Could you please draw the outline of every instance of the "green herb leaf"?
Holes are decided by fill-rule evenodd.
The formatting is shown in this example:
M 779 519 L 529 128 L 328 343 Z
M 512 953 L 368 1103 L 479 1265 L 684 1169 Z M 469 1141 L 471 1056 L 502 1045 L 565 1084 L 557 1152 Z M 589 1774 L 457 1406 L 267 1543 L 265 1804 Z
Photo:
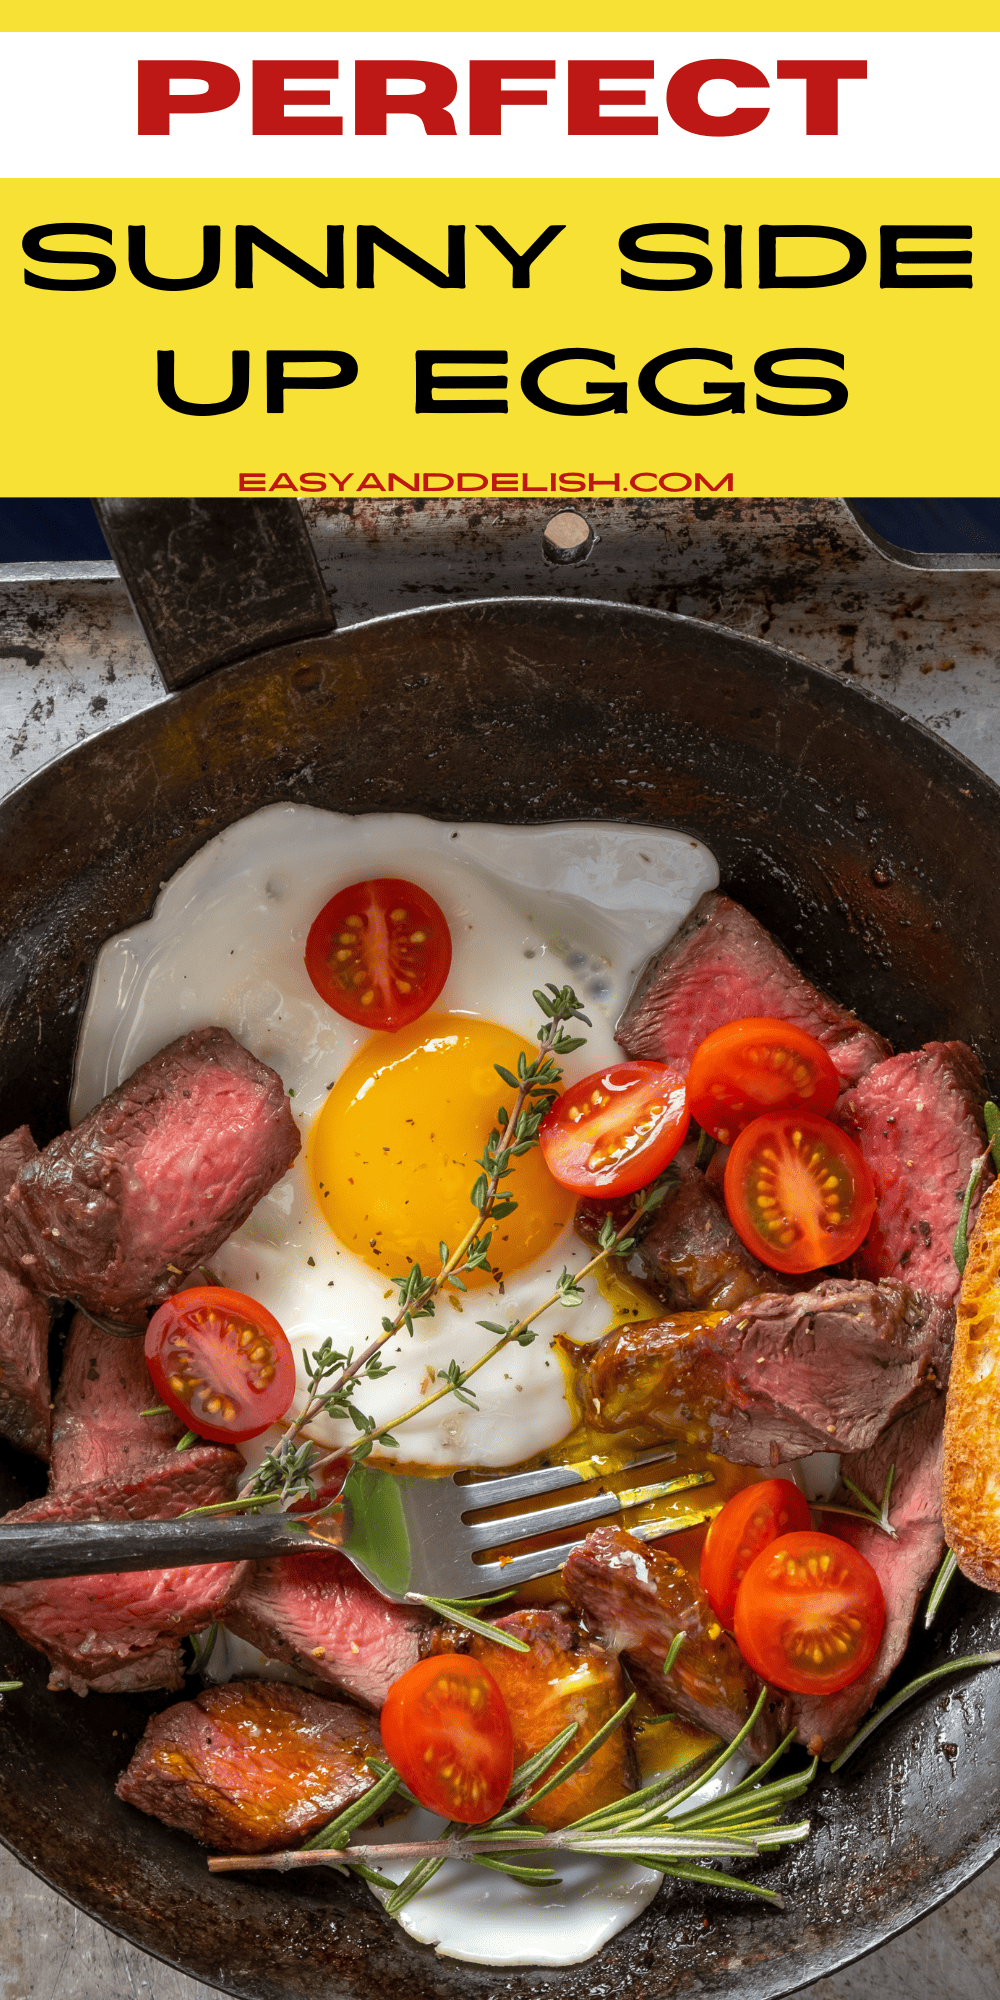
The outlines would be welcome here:
M 990 1099 L 984 1106 L 984 1122 L 992 1153 L 994 1166 L 1000 1173 L 1000 1107 Z
M 952 1551 L 948 1548 L 933 1582 L 926 1607 L 924 1624 L 926 1629 L 930 1629 L 950 1584 L 957 1570 L 957 1559 Z
M 687 1635 L 684 1630 L 680 1630 L 673 1637 L 664 1661 L 663 1672 L 665 1676 L 671 1672 L 681 1648 Z
M 989 1146 L 973 1163 L 969 1175 L 952 1249 L 953 1258 L 960 1275 L 964 1275 L 968 1257 L 968 1225 L 972 1204 L 981 1180 L 987 1158 L 992 1150 Z
M 427 1595 L 419 1597 L 421 1602 L 448 1622 L 457 1624 L 465 1629 L 502 1647 L 516 1652 L 530 1653 L 530 1646 L 510 1633 L 505 1632 L 477 1617 L 460 1601 L 452 1603 Z
M 981 1654 L 968 1655 L 953 1659 L 913 1680 L 872 1715 L 830 1765 L 831 1772 L 836 1773 L 856 1752 L 876 1729 L 905 1703 L 931 1685 L 958 1672 L 1000 1662 L 1000 1651 Z

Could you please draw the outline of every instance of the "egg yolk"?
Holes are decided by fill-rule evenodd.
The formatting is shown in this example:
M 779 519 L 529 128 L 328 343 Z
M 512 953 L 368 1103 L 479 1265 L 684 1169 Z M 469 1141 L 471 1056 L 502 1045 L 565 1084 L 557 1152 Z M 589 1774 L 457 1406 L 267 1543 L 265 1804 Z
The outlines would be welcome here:
M 426 1274 L 439 1269 L 441 1241 L 454 1251 L 476 1216 L 469 1195 L 482 1170 L 478 1163 L 501 1106 L 510 1111 L 514 1094 L 495 1073 L 497 1062 L 516 1075 L 520 1052 L 530 1061 L 539 1053 L 509 1029 L 479 1019 L 429 1014 L 401 1031 L 374 1033 L 339 1077 L 314 1123 L 309 1150 L 310 1171 L 322 1215 L 339 1240 L 389 1281 L 415 1261 Z M 513 1161 L 513 1174 L 500 1185 L 519 1206 L 492 1227 L 489 1261 L 503 1276 L 543 1256 L 574 1214 L 574 1196 L 553 1180 L 537 1148 Z M 464 1276 L 469 1290 L 494 1283 L 491 1270 L 474 1270 Z

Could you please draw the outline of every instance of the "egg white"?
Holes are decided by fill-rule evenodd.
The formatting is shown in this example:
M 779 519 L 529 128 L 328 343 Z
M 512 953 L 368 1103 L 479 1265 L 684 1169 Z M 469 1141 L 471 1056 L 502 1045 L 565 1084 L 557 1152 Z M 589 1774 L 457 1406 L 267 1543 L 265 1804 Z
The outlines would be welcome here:
M 327 1007 L 311 984 L 303 959 L 308 929 L 321 906 L 344 885 L 378 875 L 402 875 L 429 890 L 445 912 L 453 939 L 452 969 L 434 1012 L 492 1019 L 534 1042 L 541 1016 L 531 992 L 548 981 L 573 983 L 593 1022 L 584 1046 L 564 1062 L 568 1081 L 621 1058 L 613 1038 L 615 1023 L 643 964 L 719 877 L 708 849 L 680 833 L 601 823 L 509 828 L 434 823 L 414 816 L 377 814 L 355 818 L 297 805 L 267 807 L 213 838 L 162 890 L 151 920 L 108 942 L 99 953 L 80 1036 L 71 1109 L 73 1122 L 165 1043 L 197 1027 L 219 1023 L 283 1078 L 304 1143 L 297 1161 L 211 1261 L 220 1279 L 260 1300 L 285 1328 L 299 1361 L 298 1411 L 305 1388 L 301 1356 L 329 1336 L 342 1351 L 368 1343 L 393 1307 L 383 1278 L 337 1240 L 320 1213 L 305 1156 L 310 1128 L 332 1085 L 369 1034 Z M 477 1411 L 449 1397 L 405 1427 L 397 1462 L 491 1467 L 522 1461 L 555 1443 L 570 1427 L 563 1376 L 550 1344 L 559 1331 L 589 1342 L 606 1331 L 610 1311 L 594 1285 L 580 1308 L 549 1311 L 530 1347 L 511 1346 L 476 1379 Z M 569 1225 L 545 1257 L 507 1276 L 503 1295 L 488 1287 L 446 1304 L 384 1351 L 393 1372 L 363 1388 L 358 1401 L 381 1424 L 412 1405 L 453 1358 L 466 1368 L 490 1341 L 476 1322 L 518 1320 L 549 1296 L 563 1267 L 578 1268 L 590 1254 Z M 332 1444 L 355 1441 L 353 1428 L 322 1422 L 315 1433 Z

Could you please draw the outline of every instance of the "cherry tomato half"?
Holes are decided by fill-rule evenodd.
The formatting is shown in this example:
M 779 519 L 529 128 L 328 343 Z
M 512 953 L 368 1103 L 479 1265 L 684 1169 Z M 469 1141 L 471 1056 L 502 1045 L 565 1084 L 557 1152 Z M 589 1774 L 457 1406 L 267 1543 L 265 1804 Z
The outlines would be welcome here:
M 803 1493 L 791 1480 L 779 1479 L 757 1482 L 733 1494 L 711 1523 L 703 1545 L 700 1564 L 700 1582 L 721 1624 L 731 1632 L 738 1588 L 749 1567 L 762 1549 L 785 1532 L 807 1530 L 811 1525 L 810 1509 Z
M 885 1619 L 885 1601 L 876 1571 L 851 1544 L 826 1534 L 811 1531 L 788 1534 L 769 1544 L 750 1565 L 737 1592 L 734 1629 L 739 1648 L 754 1671 L 772 1686 L 789 1692 L 820 1695 L 835 1692 L 861 1677 L 879 1650 Z
M 874 1214 L 876 1199 L 872 1177 L 857 1145 L 840 1129 L 821 1117 L 790 1112 L 757 1117 L 735 1140 L 725 1167 L 724 1196 L 730 1218 L 743 1243 L 768 1267 L 787 1273 L 807 1272 L 847 1258 L 864 1242 Z
M 682 1145 L 689 1121 L 683 1080 L 676 1071 L 658 1062 L 639 1061 L 615 1065 L 571 1085 L 552 1107 L 539 1128 L 539 1143 L 549 1171 L 560 1184 L 583 1194 L 624 1195 L 640 1189 L 656 1178 Z
M 397 878 L 379 878 L 345 887 L 325 905 L 311 925 L 304 960 L 313 985 L 327 1003 L 345 1018 L 373 1029 L 395 1031 L 415 1021 L 434 1003 L 444 986 L 451 965 L 452 943 L 444 913 L 430 895 L 413 883 Z
M 384 1748 L 393 1765 L 422 1805 L 441 1816 L 470 1824 L 480 1823 L 498 1812 L 506 1799 L 513 1772 L 513 1734 L 509 1714 L 496 1681 L 486 1668 L 465 1654 L 441 1654 L 424 1659 L 392 1684 L 381 1712 L 380 1727 Z
M 824 1115 L 832 1109 L 840 1090 L 840 1081 L 828 1053 L 814 1037 L 789 1023 L 769 1017 L 749 1017 L 725 1024 L 708 1035 L 695 1052 L 687 1077 L 687 1095 L 691 1114 L 710 1135 L 728 1146 L 750 1121 L 762 1114 L 789 1110 Z
M 289 1341 L 276 1319 L 258 1303 L 239 1291 L 208 1285 L 176 1293 L 155 1311 L 145 1335 L 145 1359 L 157 1393 L 185 1425 L 202 1437 L 215 1441 L 238 1443 L 259 1435 L 287 1411 L 295 1390 L 295 1360 Z

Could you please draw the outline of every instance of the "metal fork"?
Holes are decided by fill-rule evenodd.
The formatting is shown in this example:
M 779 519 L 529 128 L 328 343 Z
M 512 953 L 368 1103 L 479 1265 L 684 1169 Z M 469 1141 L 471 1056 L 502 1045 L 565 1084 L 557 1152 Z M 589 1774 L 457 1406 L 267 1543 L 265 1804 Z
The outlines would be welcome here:
M 232 1516 L 188 1516 L 165 1521 L 0 1523 L 0 1583 L 29 1581 L 334 1550 L 343 1554 L 382 1594 L 398 1601 L 453 1600 L 506 1590 L 559 1568 L 573 1546 L 573 1540 L 508 1556 L 504 1549 L 519 1542 L 592 1524 L 678 1492 L 714 1484 L 711 1472 L 689 1473 L 617 1493 L 602 1492 L 499 1519 L 481 1518 L 492 1510 L 593 1482 L 599 1476 L 590 1460 L 488 1478 L 412 1476 L 362 1464 L 351 1468 L 335 1512 L 318 1519 L 281 1513 Z M 645 1539 L 680 1532 L 705 1520 L 705 1510 L 637 1525 L 631 1531 Z M 674 1454 L 657 1447 L 621 1468 L 627 1473 L 669 1460 Z

